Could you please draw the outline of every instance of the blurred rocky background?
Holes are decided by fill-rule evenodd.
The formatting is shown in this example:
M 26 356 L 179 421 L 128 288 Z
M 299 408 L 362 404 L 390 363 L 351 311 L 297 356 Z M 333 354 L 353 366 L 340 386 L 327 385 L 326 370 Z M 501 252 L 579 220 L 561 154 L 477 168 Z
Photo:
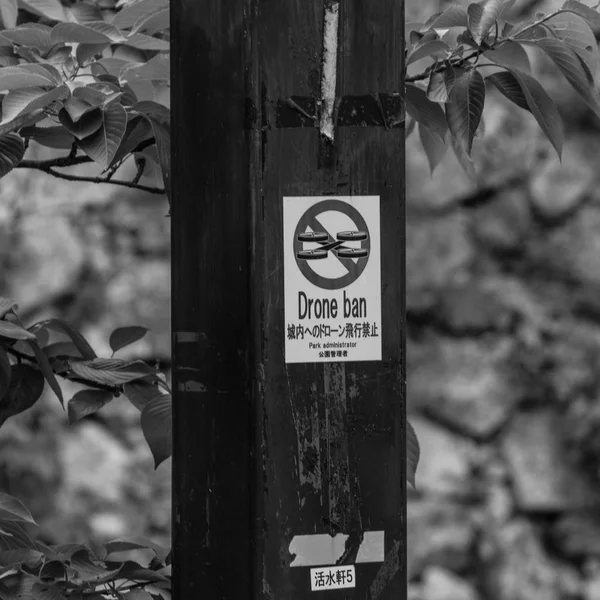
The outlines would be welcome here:
M 17 169 L 0 181 L 0 296 L 7 296 L 19 303 L 20 317 L 26 325 L 48 317 L 61 317 L 76 325 L 100 356 L 111 356 L 107 338 L 115 327 L 140 324 L 151 329 L 145 338 L 118 354 L 158 364 L 167 373 L 170 366 L 170 286 L 168 205 L 165 198 L 113 186 L 63 181 L 35 171 Z M 38 538 L 53 543 L 101 541 L 123 537 L 143 536 L 170 547 L 170 459 L 154 471 L 153 461 L 139 425 L 140 413 L 123 397 L 114 400 L 98 414 L 69 427 L 65 412 L 49 389 L 32 410 L 7 420 L 0 431 L 0 490 L 16 495 L 30 508 L 40 526 Z M 61 382 L 66 400 L 84 386 Z M 77 175 L 85 175 L 85 169 L 77 168 Z
M 553 68 L 539 58 L 533 61 L 567 122 L 567 140 L 561 164 L 532 117 L 489 90 L 485 111 L 485 135 L 476 141 L 474 152 L 480 179 L 476 185 L 467 179 L 450 152 L 431 178 L 426 158 L 415 133 L 407 141 L 408 412 L 423 447 L 416 492 L 411 491 L 408 504 L 410 596 L 414 600 L 600 600 L 600 124 Z M 169 223 L 165 198 L 110 187 L 64 182 L 39 173 L 19 169 L 0 181 L 0 293 L 18 301 L 25 324 L 50 316 L 60 316 L 77 325 L 97 350 L 109 354 L 107 338 L 114 327 L 136 324 L 152 329 L 146 338 L 129 349 L 130 354 L 170 368 Z M 124 399 L 116 399 L 96 416 L 71 426 L 55 398 L 48 392 L 32 411 L 8 420 L 0 432 L 0 489 L 22 498 L 40 524 L 40 539 L 57 543 L 143 535 L 168 546 L 170 510 L 170 460 L 155 471 L 139 426 L 139 413 Z M 422 21 L 446 4 L 436 0 L 406 0 L 407 21 Z M 557 7 L 558 2 L 518 2 L 515 7 L 516 18 Z M 68 399 L 77 388 L 73 385 L 64 392 Z
M 480 181 L 475 186 L 464 176 L 451 152 L 432 177 L 416 134 L 407 139 L 407 243 L 408 393 L 409 417 L 421 442 L 422 456 L 417 473 L 417 492 L 411 491 L 408 505 L 410 597 L 414 600 L 600 600 L 600 123 L 551 65 L 532 52 L 532 62 L 566 122 L 566 144 L 561 164 L 530 114 L 520 110 L 489 90 L 484 113 L 485 134 L 475 142 L 474 153 Z M 407 1 L 407 21 L 422 22 L 446 3 Z M 559 7 L 563 2 L 520 2 L 515 3 L 514 21 Z

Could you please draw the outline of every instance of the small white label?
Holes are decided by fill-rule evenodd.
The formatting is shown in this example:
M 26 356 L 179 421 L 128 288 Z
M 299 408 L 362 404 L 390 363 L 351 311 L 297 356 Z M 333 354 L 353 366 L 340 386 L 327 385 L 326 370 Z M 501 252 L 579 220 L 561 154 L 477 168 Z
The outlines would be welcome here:
M 337 589 L 352 588 L 356 587 L 355 570 L 354 565 L 345 565 L 341 566 L 325 567 L 313 568 L 310 570 L 311 582 L 311 591 L 317 591 Z
M 382 359 L 380 216 L 379 196 L 330 196 L 324 197 L 283 197 L 284 239 L 285 363 L 322 363 L 357 361 L 378 361 Z

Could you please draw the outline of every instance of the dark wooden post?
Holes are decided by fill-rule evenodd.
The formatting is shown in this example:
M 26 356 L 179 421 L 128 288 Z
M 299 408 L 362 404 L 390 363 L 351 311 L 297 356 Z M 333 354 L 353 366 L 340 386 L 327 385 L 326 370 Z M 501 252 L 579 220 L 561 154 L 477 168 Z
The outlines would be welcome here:
M 406 594 L 405 546 L 404 243 L 403 0 L 179 0 L 171 4 L 172 57 L 173 203 L 172 214 L 174 413 L 173 496 L 174 600 L 277 600 L 340 599 L 401 600 Z

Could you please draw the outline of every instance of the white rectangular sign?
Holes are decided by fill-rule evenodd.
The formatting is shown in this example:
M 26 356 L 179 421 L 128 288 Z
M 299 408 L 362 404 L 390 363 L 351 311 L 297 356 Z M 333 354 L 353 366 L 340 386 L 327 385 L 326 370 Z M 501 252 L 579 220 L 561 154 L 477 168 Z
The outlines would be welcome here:
M 380 212 L 380 196 L 325 196 L 321 197 L 283 197 L 284 249 L 284 267 L 285 363 L 372 361 L 382 360 Z
M 352 565 L 343 565 L 345 566 L 322 567 L 310 569 L 311 585 L 311 591 L 316 591 L 336 589 L 352 588 L 356 587 L 355 574 L 355 567 Z

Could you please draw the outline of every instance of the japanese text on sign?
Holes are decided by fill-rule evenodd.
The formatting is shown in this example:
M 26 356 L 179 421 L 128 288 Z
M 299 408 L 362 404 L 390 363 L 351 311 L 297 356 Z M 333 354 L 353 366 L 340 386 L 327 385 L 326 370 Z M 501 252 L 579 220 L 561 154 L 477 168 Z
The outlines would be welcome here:
M 285 351 L 286 363 L 381 360 L 381 285 L 379 196 L 357 196 L 353 197 L 284 197 Z
M 355 578 L 355 567 L 352 565 L 344 565 L 342 566 L 312 568 L 310 571 L 311 583 L 311 591 L 316 591 L 336 589 L 352 588 L 356 587 Z

